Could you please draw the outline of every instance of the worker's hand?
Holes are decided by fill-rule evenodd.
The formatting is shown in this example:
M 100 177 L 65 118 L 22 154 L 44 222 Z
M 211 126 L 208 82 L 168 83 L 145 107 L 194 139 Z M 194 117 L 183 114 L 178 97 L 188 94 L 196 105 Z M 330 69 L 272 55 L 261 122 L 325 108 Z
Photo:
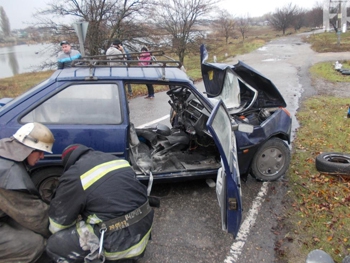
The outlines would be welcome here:
M 124 53 L 124 50 L 122 45 L 118 45 L 117 48 L 118 50 Z

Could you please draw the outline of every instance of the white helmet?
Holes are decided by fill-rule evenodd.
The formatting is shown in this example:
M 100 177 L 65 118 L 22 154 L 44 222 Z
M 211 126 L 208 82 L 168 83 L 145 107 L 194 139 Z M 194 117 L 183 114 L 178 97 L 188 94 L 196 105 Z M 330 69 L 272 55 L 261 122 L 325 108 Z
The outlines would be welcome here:
M 42 151 L 50 153 L 52 153 L 52 148 L 54 140 L 54 137 L 51 131 L 44 125 L 43 124 L 34 122 L 35 123 L 28 123 L 24 125 L 20 128 L 17 131 L 13 136 L 13 137 L 21 143 L 31 148 Z

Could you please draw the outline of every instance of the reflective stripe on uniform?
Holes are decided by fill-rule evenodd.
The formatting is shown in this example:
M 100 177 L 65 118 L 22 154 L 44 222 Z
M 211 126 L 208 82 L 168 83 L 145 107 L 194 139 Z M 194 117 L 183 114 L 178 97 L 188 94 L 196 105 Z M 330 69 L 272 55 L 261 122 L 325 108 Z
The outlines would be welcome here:
M 140 240 L 140 242 L 126 250 L 118 252 L 106 252 L 105 250 L 104 254 L 107 260 L 115 260 L 128 258 L 132 258 L 140 255 L 141 254 L 142 254 L 146 247 L 149 239 L 152 228 L 153 227 L 151 227 L 144 237 Z
M 82 175 L 80 176 L 83 189 L 85 190 L 88 188 L 105 175 L 111 171 L 123 168 L 128 167 L 130 166 L 128 162 L 124 160 L 116 160 L 108 162 L 107 162 L 100 165 L 96 166 Z
M 55 233 L 64 229 L 68 228 L 76 223 L 75 220 L 72 224 L 68 225 L 63 225 L 56 223 L 53 219 L 49 218 L 50 226 L 49 224 L 49 229 L 51 233 Z
M 93 224 L 97 224 L 103 222 L 103 220 L 102 220 L 97 216 L 95 215 L 97 214 L 92 214 L 94 215 L 89 215 L 87 219 L 86 218 L 86 223 Z

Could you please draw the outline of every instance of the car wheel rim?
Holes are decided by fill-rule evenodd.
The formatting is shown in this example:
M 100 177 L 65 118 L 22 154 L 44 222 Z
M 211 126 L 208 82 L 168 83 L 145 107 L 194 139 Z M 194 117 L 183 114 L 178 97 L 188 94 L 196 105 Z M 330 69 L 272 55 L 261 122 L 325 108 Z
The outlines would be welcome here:
M 268 148 L 261 153 L 258 159 L 257 166 L 258 169 L 260 173 L 265 175 L 268 176 L 273 176 L 279 173 L 284 166 L 285 161 L 285 157 L 281 151 L 279 149 L 275 148 Z
M 58 178 L 56 177 L 50 177 L 46 179 L 40 184 L 39 191 L 39 192 L 43 200 L 48 203 L 50 202 L 53 196 L 55 190 L 58 184 Z

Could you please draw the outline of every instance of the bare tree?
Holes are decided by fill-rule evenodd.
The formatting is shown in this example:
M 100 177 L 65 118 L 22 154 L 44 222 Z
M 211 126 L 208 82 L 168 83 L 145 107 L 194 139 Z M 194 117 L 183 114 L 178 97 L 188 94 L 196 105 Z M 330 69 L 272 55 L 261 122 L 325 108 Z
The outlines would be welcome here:
M 1 27 L 4 37 L 9 37 L 11 33 L 10 24 L 9 20 L 5 11 L 3 7 L 1 5 L 0 8 L 0 19 Z
M 42 10 L 37 13 L 36 16 L 41 22 L 41 26 L 47 27 L 49 25 L 56 33 L 56 38 L 76 38 L 73 30 L 71 24 L 56 23 L 55 17 L 66 17 L 68 21 L 78 22 L 85 21 L 89 22 L 88 30 L 85 45 L 90 55 L 98 54 L 100 48 L 109 46 L 114 38 L 119 38 L 123 40 L 131 35 L 130 30 L 135 27 L 133 21 L 138 14 L 139 14 L 146 4 L 146 0 L 67 0 L 56 0 L 48 4 L 48 8 Z
M 219 10 L 218 13 L 218 17 L 216 23 L 216 24 L 220 30 L 221 36 L 222 34 L 225 38 L 226 44 L 228 43 L 228 40 L 230 36 L 232 36 L 234 28 L 235 28 L 235 23 L 234 16 L 230 14 L 227 10 Z
M 194 28 L 200 24 L 200 20 L 210 13 L 212 6 L 218 1 L 214 0 L 170 0 L 166 1 L 154 1 L 155 7 L 151 13 L 151 18 L 154 22 L 155 27 L 157 28 L 159 32 L 170 35 L 172 39 L 172 45 L 181 62 L 183 63 L 185 56 L 190 44 L 194 42 Z
M 275 30 L 284 32 L 283 33 L 283 35 L 285 35 L 286 29 L 291 26 L 294 19 L 297 7 L 291 3 L 288 4 L 281 8 L 277 8 L 275 12 L 268 19 L 270 24 Z
M 313 27 L 317 27 L 322 26 L 323 22 L 323 5 L 321 2 L 317 2 L 313 8 L 305 14 L 307 21 L 307 25 Z
M 333 28 L 336 34 L 337 32 L 338 34 L 338 20 L 337 16 L 332 17 L 334 18 L 330 18 L 330 23 Z
M 304 9 L 300 8 L 296 8 L 295 10 L 294 17 L 292 21 L 292 25 L 294 28 L 295 32 L 296 32 L 302 28 L 302 27 L 306 25 L 306 11 Z
M 236 20 L 236 27 L 241 34 L 244 42 L 247 32 L 249 32 L 250 28 L 250 19 L 249 15 L 244 16 L 246 17 L 241 17 Z

